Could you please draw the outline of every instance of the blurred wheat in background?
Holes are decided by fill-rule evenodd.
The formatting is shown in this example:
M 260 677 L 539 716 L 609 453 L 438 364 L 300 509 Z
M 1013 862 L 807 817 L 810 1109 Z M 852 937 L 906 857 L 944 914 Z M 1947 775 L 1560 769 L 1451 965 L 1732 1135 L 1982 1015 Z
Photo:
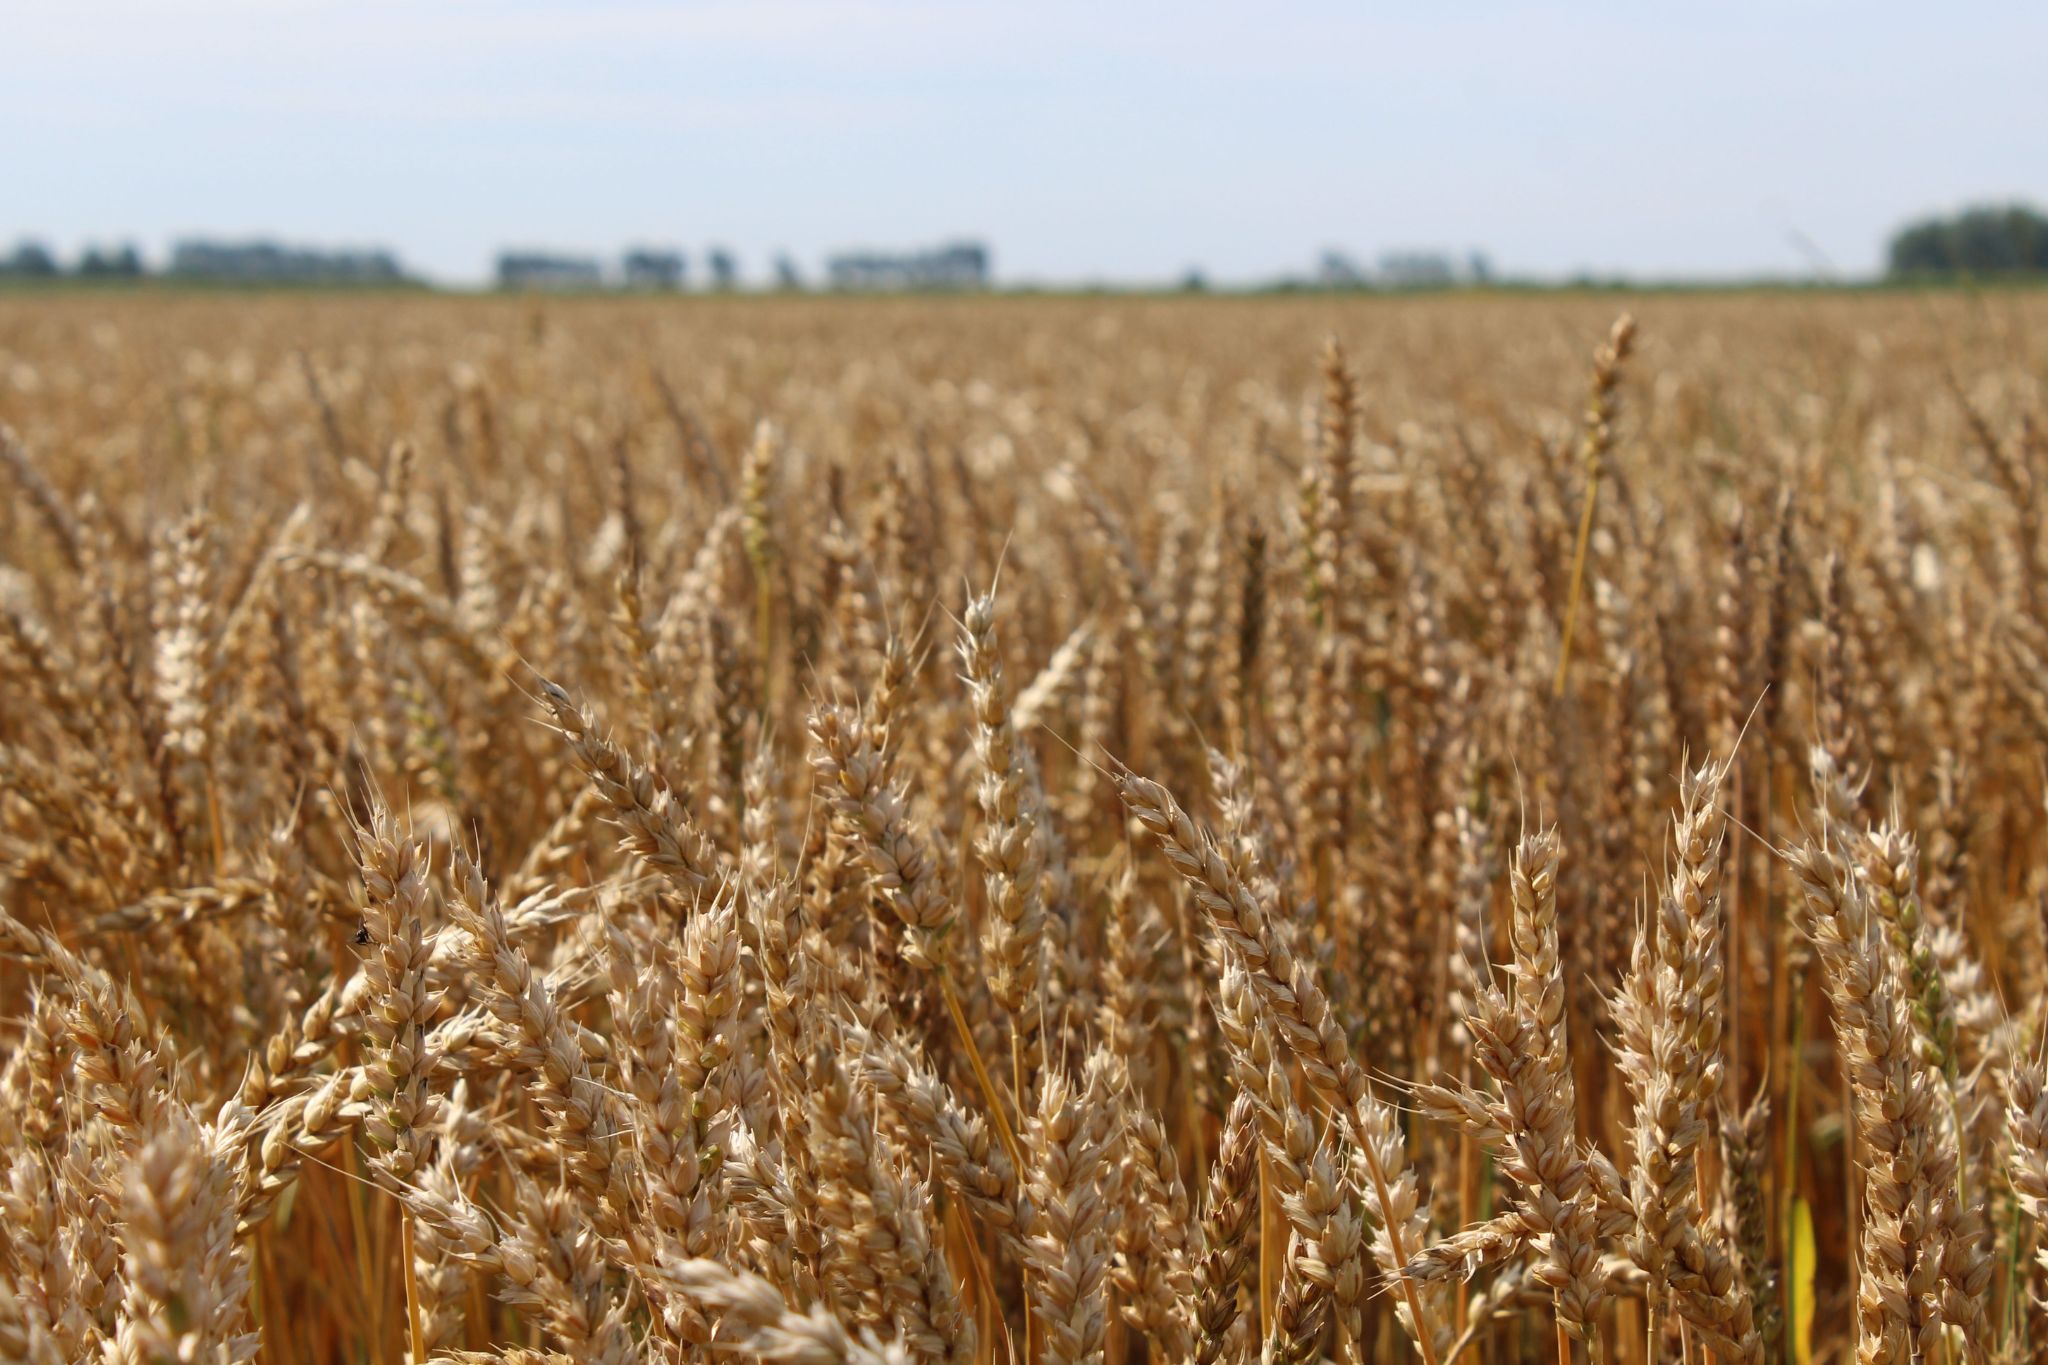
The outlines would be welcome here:
M 2047 1359 L 2048 1098 L 2042 1075 L 2048 649 L 2040 399 L 2048 300 L 2014 296 L 1651 297 L 1630 321 L 1591 296 L 1354 300 L 531 300 L 64 295 L 0 300 L 0 1038 L 0 1358 L 43 1362 L 512 1360 L 1229 1365 L 1388 1361 L 1967 1362 Z

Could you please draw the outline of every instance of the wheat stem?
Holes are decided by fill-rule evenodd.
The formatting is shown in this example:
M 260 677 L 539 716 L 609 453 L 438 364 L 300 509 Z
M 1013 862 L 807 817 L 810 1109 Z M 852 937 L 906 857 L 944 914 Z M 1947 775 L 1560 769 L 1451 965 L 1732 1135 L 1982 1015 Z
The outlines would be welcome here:
M 409 1328 L 409 1358 L 413 1365 L 425 1365 L 427 1357 L 424 1323 L 416 1269 L 414 1224 L 411 1210 L 401 1205 L 402 1256 Z
M 1022 1149 L 1006 1112 L 1001 1093 L 993 1080 L 962 1007 L 948 966 L 941 961 L 935 968 L 945 1006 L 952 1020 L 999 1137 L 1021 1180 L 1028 1169 Z
M 1561 699 L 1564 695 L 1583 589 L 1584 575 L 1600 482 L 1600 465 L 1596 462 L 1588 462 L 1585 493 L 1577 533 L 1553 690 L 1553 696 Z

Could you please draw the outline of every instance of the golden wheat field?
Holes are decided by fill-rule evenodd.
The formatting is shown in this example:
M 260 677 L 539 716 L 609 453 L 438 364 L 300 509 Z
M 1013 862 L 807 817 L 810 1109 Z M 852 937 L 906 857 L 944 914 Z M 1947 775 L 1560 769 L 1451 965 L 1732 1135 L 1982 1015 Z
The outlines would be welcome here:
M 85 294 L 0 299 L 0 1358 L 36 1362 L 763 1361 L 805 1365 L 1207 1365 L 2048 1360 L 2048 1100 L 2041 1069 L 2048 896 L 2046 295 L 556 300 Z

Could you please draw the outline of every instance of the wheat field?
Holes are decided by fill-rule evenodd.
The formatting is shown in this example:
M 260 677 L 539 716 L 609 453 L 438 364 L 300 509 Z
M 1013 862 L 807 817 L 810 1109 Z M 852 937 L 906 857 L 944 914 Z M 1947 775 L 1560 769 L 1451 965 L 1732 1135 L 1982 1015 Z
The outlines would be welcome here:
M 0 299 L 0 1356 L 11 1361 L 766 1361 L 805 1365 L 1308 1365 L 1312 1362 L 1964 1362 L 2048 1360 L 2048 1098 L 2040 1066 L 2048 959 L 2048 546 L 2043 527 L 2048 295 L 608 300 L 78 294 Z

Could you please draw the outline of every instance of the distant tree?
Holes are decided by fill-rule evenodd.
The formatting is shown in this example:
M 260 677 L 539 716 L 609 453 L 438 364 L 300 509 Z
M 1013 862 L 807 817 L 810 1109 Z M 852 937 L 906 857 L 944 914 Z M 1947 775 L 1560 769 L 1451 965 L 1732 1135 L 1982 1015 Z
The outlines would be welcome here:
M 87 249 L 77 268 L 77 273 L 81 278 L 98 279 L 132 279 L 141 277 L 144 272 L 139 253 L 131 243 L 112 250 L 103 250 L 97 246 Z
M 11 255 L 0 263 L 0 274 L 23 278 L 40 279 L 53 278 L 61 273 L 56 258 L 49 248 L 40 242 L 25 240 L 17 245 Z
M 1929 218 L 1908 225 L 1891 238 L 1888 269 L 1893 277 L 1906 278 L 1963 274 L 2004 275 L 2048 272 L 2048 218 L 2027 205 L 1973 206 L 1950 218 Z
M 1316 283 L 1322 287 L 1332 289 L 1353 289 L 1365 286 L 1368 282 L 1367 272 L 1348 254 L 1336 249 L 1327 249 L 1321 254 L 1316 273 Z
M 804 288 L 804 282 L 799 268 L 793 258 L 785 253 L 776 257 L 774 267 L 777 289 L 787 292 L 798 292 Z
M 507 291 L 526 291 L 537 290 L 570 291 L 595 290 L 602 286 L 604 276 L 596 258 L 517 250 L 500 252 L 497 261 L 497 283 L 499 289 Z
M 714 289 L 728 291 L 736 287 L 738 278 L 738 268 L 736 260 L 732 253 L 723 247 L 712 247 L 707 254 L 707 263 Z
M 1206 292 L 1208 288 L 1207 275 L 1198 267 L 1191 267 L 1182 276 L 1180 287 L 1183 292 L 1194 293 Z
M 174 278 L 223 284 L 246 285 L 304 284 L 389 285 L 405 282 L 404 268 L 390 251 L 375 248 L 334 250 L 288 244 L 269 239 L 229 240 L 190 238 L 173 244 L 166 273 Z
M 663 292 L 679 290 L 683 285 L 686 275 L 686 260 L 681 252 L 668 249 L 643 247 L 626 251 L 622 261 L 622 282 L 629 289 Z
M 1483 251 L 1475 249 L 1469 253 L 1467 264 L 1467 277 L 1472 284 L 1483 285 L 1490 283 L 1493 277 L 1493 270 L 1489 256 Z
M 970 240 L 960 240 L 925 249 L 902 252 L 860 250 L 837 253 L 827 258 L 824 273 L 831 289 L 888 291 L 980 289 L 990 282 L 990 253 L 986 244 Z
M 1442 288 L 1455 283 L 1456 275 L 1450 258 L 1441 252 L 1426 250 L 1402 250 L 1382 253 L 1379 262 L 1379 276 L 1382 283 L 1392 288 L 1403 289 Z

